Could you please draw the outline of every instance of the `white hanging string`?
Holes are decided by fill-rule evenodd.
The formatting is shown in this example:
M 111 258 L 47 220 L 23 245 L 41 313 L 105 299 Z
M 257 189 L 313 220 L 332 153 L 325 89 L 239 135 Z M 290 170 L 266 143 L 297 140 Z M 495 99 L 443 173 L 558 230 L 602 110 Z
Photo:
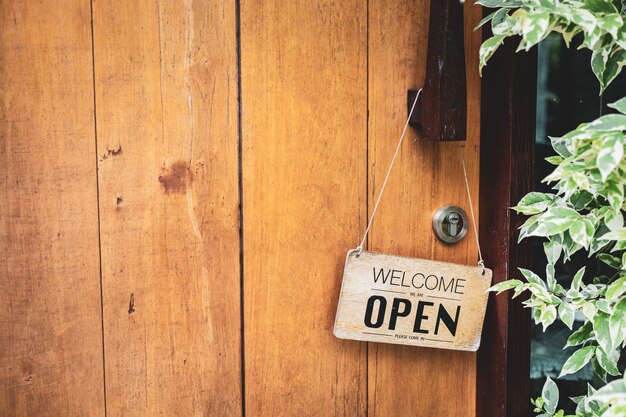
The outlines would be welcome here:
M 406 133 L 411 118 L 422 90 L 423 89 L 419 89 L 410 110 L 401 135 L 397 145 L 376 201 L 362 239 L 360 243 L 357 247 L 357 258 L 362 253 L 364 244 L 366 240 L 371 227 L 380 202 L 394 164 L 397 157 Z M 481 251 L 473 207 L 465 163 L 461 147 L 461 160 L 464 176 L 466 189 L 468 197 L 472 219 L 474 233 L 477 245 L 479 259 L 478 264 L 482 269 L 483 275 L 485 271 L 485 266 Z
M 478 264 L 482 269 L 483 276 L 485 272 L 485 264 L 482 255 L 477 228 L 476 218 L 474 213 L 472 200 L 470 190 L 467 172 L 463 154 L 463 149 L 462 147 L 460 153 L 466 188 L 470 209 L 471 214 L 474 233 L 476 241 L 479 259 Z
M 358 247 L 356 248 L 357 252 L 357 258 L 362 252 L 364 244 L 372 224 L 375 215 L 380 202 L 392 169 L 398 154 L 405 135 L 412 115 L 419 97 L 423 89 L 419 89 L 417 93 L 414 101 L 411 108 L 398 143 L 394 154 L 390 164 L 380 191 L 362 239 Z

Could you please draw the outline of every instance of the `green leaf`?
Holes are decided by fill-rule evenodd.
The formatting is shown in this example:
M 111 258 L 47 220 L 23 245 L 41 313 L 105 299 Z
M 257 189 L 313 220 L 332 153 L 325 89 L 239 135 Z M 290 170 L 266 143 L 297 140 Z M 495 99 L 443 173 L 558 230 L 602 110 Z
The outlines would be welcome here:
M 596 378 L 605 383 L 607 382 L 608 373 L 606 371 L 599 363 L 596 356 L 593 357 L 591 363 L 593 372 Z
M 593 334 L 593 327 L 590 321 L 586 321 L 583 325 L 570 335 L 565 346 L 565 348 L 572 346 L 577 346 L 582 344 L 586 342 L 592 338 Z
M 574 192 L 570 198 L 570 202 L 574 207 L 575 210 L 579 211 L 587 207 L 593 200 L 593 195 L 589 192 L 585 190 L 579 190 Z
M 602 176 L 602 180 L 605 181 L 611 172 L 618 166 L 622 159 L 624 154 L 624 137 L 621 133 L 617 135 L 612 135 L 606 138 L 602 142 L 602 147 L 598 154 L 596 161 L 597 166 Z M 624 128 L 626 128 L 626 116 L 618 115 L 624 118 Z
M 533 272 L 529 270 L 523 268 L 519 268 L 519 270 L 529 283 L 534 283 L 544 287 L 545 289 L 545 284 L 543 280 L 537 275 Z
M 539 318 L 539 322 L 541 322 L 543 326 L 543 332 L 556 320 L 557 316 L 557 308 L 553 305 L 544 305 L 541 309 L 541 313 Z
M 566 139 L 565 139 L 561 137 L 550 137 L 552 147 L 561 157 L 566 158 L 573 156 L 567 147 Z
M 594 355 L 595 353 L 596 346 L 587 346 L 578 350 L 571 355 L 566 361 L 560 373 L 559 378 L 560 378 L 566 375 L 576 373 L 586 365 L 587 365 Z
M 622 241 L 617 241 L 613 247 L 612 252 L 617 251 L 626 250 L 626 240 L 620 240 Z M 605 241 L 604 241 L 604 243 L 609 243 Z M 595 240 L 594 242 L 596 242 Z
M 604 298 L 599 298 L 595 303 L 595 305 L 599 311 L 603 312 L 609 315 L 613 314 L 613 310 L 609 302 Z
M 485 24 L 493 19 L 495 15 L 503 9 L 500 9 L 496 11 L 491 13 L 485 17 L 475 26 L 474 31 L 480 28 Z
M 529 217 L 520 228 L 520 232 L 518 240 L 518 243 L 529 233 L 533 231 L 537 226 L 538 218 L 539 220 L 540 215 L 534 215 L 530 217 Z
M 553 165 L 558 165 L 563 162 L 563 157 L 561 156 L 552 156 L 544 158 L 547 162 Z
M 624 228 L 624 221 L 622 213 L 620 211 L 614 212 L 610 211 L 605 219 L 605 223 L 610 231 L 615 231 Z
M 620 296 L 626 292 L 626 276 L 620 278 L 608 286 L 605 296 L 610 302 L 615 302 Z
M 626 403 L 618 403 L 610 407 L 603 415 L 602 413 L 602 417 L 622 417 L 626 416 Z
M 572 329 L 575 317 L 575 310 L 573 306 L 568 303 L 564 302 L 559 305 L 558 311 L 562 322 L 571 330 Z
M 607 354 L 601 347 L 596 350 L 596 357 L 600 366 L 609 374 L 613 376 L 619 375 L 620 373 L 617 366 L 617 362 L 613 356 Z
M 576 290 L 580 289 L 583 277 L 586 267 L 583 266 L 574 276 L 572 282 L 570 289 L 571 288 Z
M 617 258 L 616 257 L 606 253 L 601 253 L 596 257 L 600 260 L 611 267 L 615 269 L 621 269 L 621 261 Z M 605 235 L 604 234 L 603 239 Z
M 584 8 L 592 12 L 599 13 L 617 13 L 617 9 L 607 0 L 585 0 L 584 3 L 585 4 Z
M 554 292 L 555 292 L 557 284 L 557 282 L 555 276 L 555 269 L 554 264 L 550 263 L 546 266 L 546 280 L 549 291 Z
M 529 284 L 524 284 L 515 288 L 514 293 L 512 297 L 512 299 L 514 299 L 516 298 L 529 288 Z
M 528 288 L 535 297 L 540 300 L 545 304 L 549 304 L 561 301 L 557 298 L 555 301 L 552 296 L 545 287 L 545 284 L 529 283 Z M 556 318 L 556 309 L 554 312 Z
M 583 220 L 578 220 L 573 223 L 569 230 L 570 235 L 573 241 L 577 243 L 585 248 L 589 248 L 595 232 L 593 225 L 588 219 L 581 219 Z
M 597 313 L 597 309 L 595 305 L 592 301 L 588 301 L 584 303 L 582 307 L 582 311 L 584 315 L 589 321 L 593 322 L 594 319 Z
M 601 92 L 617 77 L 626 63 L 626 51 L 622 50 L 617 50 L 612 53 L 608 60 L 601 82 L 602 87 Z
M 602 92 L 606 87 L 603 81 L 607 63 L 609 59 L 611 51 L 611 48 L 599 48 L 593 50 L 592 55 L 591 62 L 592 70 L 596 76 L 600 83 L 601 87 Z
M 488 291 L 493 292 L 497 292 L 497 294 L 499 294 L 504 291 L 508 290 L 513 289 L 523 284 L 523 282 L 519 280 L 515 279 L 511 279 L 511 280 L 502 281 L 502 282 L 496 284 L 491 287 L 490 287 Z
M 604 190 L 600 190 L 600 194 L 605 196 L 609 202 L 611 208 L 615 211 L 620 210 L 623 204 L 624 200 L 624 189 L 622 184 L 617 184 L 613 182 L 607 181 L 604 185 Z
M 549 377 L 547 377 L 542 390 L 542 397 L 544 401 L 544 406 L 545 410 L 549 413 L 553 414 L 555 413 L 559 398 L 559 393 L 558 388 L 555 382 Z
M 550 13 L 535 13 L 529 13 L 523 21 L 522 28 L 522 35 L 524 39 L 524 46 L 527 51 L 533 46 L 543 39 L 548 34 L 550 25 Z
M 479 0 L 475 2 L 483 7 L 490 8 L 515 8 L 522 7 L 523 5 L 522 0 Z
M 572 208 L 555 206 L 548 209 L 545 213 L 541 215 L 537 222 L 538 224 L 537 228 L 527 235 L 531 236 L 540 236 L 549 237 L 563 232 L 569 229 L 572 225 L 575 222 L 581 218 L 580 214 Z
M 609 323 L 610 316 L 607 314 L 602 312 L 598 312 L 595 316 L 593 320 L 594 335 L 598 343 L 605 351 L 605 352 L 609 352 L 613 350 L 613 345 L 610 332 Z
M 520 201 L 517 206 L 513 207 L 512 209 L 518 212 L 527 215 L 532 215 L 542 213 L 551 205 L 554 203 L 556 196 L 552 194 L 536 192 L 531 192 L 524 196 Z
M 602 414 L 602 417 L 609 415 L 613 417 L 624 417 L 625 414 L 621 413 L 613 414 L 608 413 L 622 404 L 626 404 L 626 379 L 620 377 L 620 379 L 613 381 L 589 395 L 588 401 L 597 401 L 603 403 L 608 403 L 614 405 L 606 413 Z M 620 409 L 624 411 L 624 408 Z
M 601 117 L 583 126 L 582 130 L 586 130 L 600 132 L 605 132 L 622 131 L 626 130 L 626 115 L 618 114 L 608 114 Z
M 622 299 L 614 308 L 614 313 L 610 317 L 609 322 L 609 326 L 610 336 L 614 346 L 620 346 L 623 342 L 626 336 L 626 299 Z
M 544 242 L 544 252 L 549 264 L 556 264 L 561 254 L 562 249 L 561 244 L 553 241 Z
M 600 239 L 604 240 L 608 240 L 621 241 L 626 240 L 626 228 L 621 228 L 623 229 L 616 230 L 605 234 L 600 237 Z
M 488 60 L 495 52 L 502 43 L 506 36 L 504 35 L 497 35 L 490 38 L 483 42 L 480 48 L 479 53 L 479 71 L 482 76 L 482 68 L 486 65 Z
M 596 28 L 598 22 L 594 15 L 590 12 L 583 9 L 575 10 L 575 13 L 572 13 L 570 17 L 572 21 L 582 28 L 586 35 L 587 34 L 594 32 Z
M 625 97 L 615 102 L 607 105 L 610 107 L 620 112 L 621 113 L 626 114 L 626 97 Z

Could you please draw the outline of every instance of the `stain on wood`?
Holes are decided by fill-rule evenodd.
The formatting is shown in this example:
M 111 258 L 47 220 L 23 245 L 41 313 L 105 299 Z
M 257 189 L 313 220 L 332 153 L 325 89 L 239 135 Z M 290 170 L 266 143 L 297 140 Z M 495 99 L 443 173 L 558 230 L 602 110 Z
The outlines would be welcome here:
M 190 170 L 186 161 L 180 160 L 173 163 L 168 167 L 163 167 L 160 175 L 159 175 L 158 180 L 166 194 L 173 193 L 185 193 L 187 189 L 191 184 L 193 180 L 193 172 Z
M 131 293 L 130 296 L 129 304 L 128 309 L 128 314 L 130 315 L 134 313 L 135 311 L 135 302 L 134 293 Z
M 107 412 L 109 416 L 240 416 L 242 409 L 239 242 L 238 219 L 237 82 L 235 1 L 202 2 L 187 0 L 141 0 L 128 2 L 93 1 L 95 77 L 99 156 L 119 147 L 124 151 L 99 163 L 104 334 L 107 392 Z M 118 204 L 117 196 L 123 196 L 123 206 Z
M 13 417 L 104 416 L 104 389 L 100 300 L 97 206 L 90 14 L 89 1 L 65 0 L 61 8 L 57 1 L 42 0 L 38 2 L 0 1 L 0 415 Z
M 123 146 L 119 145 L 115 148 L 111 149 L 107 146 L 104 153 L 101 158 L 101 161 L 106 159 L 112 156 L 117 156 L 122 154 L 122 147 Z

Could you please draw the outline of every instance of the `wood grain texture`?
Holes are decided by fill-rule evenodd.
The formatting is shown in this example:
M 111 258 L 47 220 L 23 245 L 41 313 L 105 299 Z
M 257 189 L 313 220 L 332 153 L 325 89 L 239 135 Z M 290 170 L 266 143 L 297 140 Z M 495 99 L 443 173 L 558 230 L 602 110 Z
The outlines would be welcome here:
M 364 416 L 366 399 L 365 344 L 335 339 L 332 330 L 341 281 L 345 250 L 356 245 L 365 226 L 366 166 L 366 2 L 362 0 L 341 1 L 301 0 L 288 2 L 243 0 L 241 6 L 243 175 L 244 291 L 246 414 L 254 417 L 299 416 Z
M 0 1 L 0 416 L 103 416 L 104 412 L 96 180 L 90 16 L 89 1 L 67 0 L 61 8 L 56 1 Z
M 362 251 L 352 250 L 347 254 L 334 329 L 335 336 L 346 339 L 454 350 L 476 351 L 479 347 L 483 322 L 492 275 L 492 270 L 474 265 L 465 265 Z
M 236 18 L 234 2 L 146 1 L 94 1 L 95 64 L 104 303 L 107 406 L 108 416 L 237 416 L 241 414 L 240 282 L 238 224 L 238 211 Z
M 465 156 L 472 193 L 476 202 L 478 194 L 478 159 L 480 128 L 480 81 L 477 71 L 477 54 L 481 39 L 480 33 L 471 31 L 481 17 L 481 9 L 465 2 L 465 35 L 467 79 L 467 140 L 463 143 L 434 143 L 419 140 L 413 143 L 414 132 L 404 143 L 388 184 L 370 235 L 369 250 L 473 265 L 478 258 L 472 230 L 463 241 L 454 245 L 445 245 L 434 237 L 431 227 L 431 218 L 436 209 L 447 204 L 456 204 L 469 210 L 460 160 L 461 151 Z M 369 3 L 369 179 L 370 202 L 377 196 L 406 117 L 406 90 L 422 85 L 425 71 L 429 7 L 429 1 L 397 1 L 392 8 L 384 0 L 374 0 Z M 383 417 L 394 415 L 470 417 L 475 415 L 476 355 L 472 353 L 377 344 L 369 344 L 368 390 L 369 417 Z M 397 381 L 411 381 L 399 390 Z
M 486 260 L 494 269 L 496 283 L 511 278 L 521 278 L 517 267 L 530 268 L 530 246 L 527 239 L 517 243 L 518 229 L 526 218 L 507 208 L 516 204 L 533 186 L 533 155 L 535 139 L 536 73 L 537 63 L 536 50 L 522 55 L 515 53 L 515 46 L 507 42 L 491 59 L 484 71 L 482 113 L 484 128 L 481 137 L 481 185 L 481 207 L 483 252 Z M 499 295 L 491 294 L 484 330 L 483 345 L 478 354 L 477 396 L 477 414 L 496 417 L 523 417 L 529 414 L 529 388 L 531 323 L 530 310 L 523 307 L 519 299 L 511 300 L 510 295 Z
M 426 57 L 426 68 L 422 89 L 416 109 L 411 118 L 411 124 L 418 122 L 418 129 L 423 139 L 432 140 L 465 140 L 467 135 L 467 128 L 466 67 L 464 41 L 464 10 L 457 0 L 439 0 L 431 3 L 428 26 L 428 47 Z M 408 108 L 412 107 L 414 100 L 409 97 Z

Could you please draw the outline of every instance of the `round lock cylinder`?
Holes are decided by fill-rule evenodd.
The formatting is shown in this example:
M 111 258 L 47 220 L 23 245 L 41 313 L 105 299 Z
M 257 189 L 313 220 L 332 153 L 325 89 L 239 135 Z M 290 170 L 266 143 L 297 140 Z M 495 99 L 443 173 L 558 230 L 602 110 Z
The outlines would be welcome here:
M 469 222 L 466 212 L 460 207 L 452 205 L 446 205 L 438 210 L 434 215 L 432 224 L 435 235 L 442 241 L 446 243 L 456 243 L 463 239 L 467 233 Z

